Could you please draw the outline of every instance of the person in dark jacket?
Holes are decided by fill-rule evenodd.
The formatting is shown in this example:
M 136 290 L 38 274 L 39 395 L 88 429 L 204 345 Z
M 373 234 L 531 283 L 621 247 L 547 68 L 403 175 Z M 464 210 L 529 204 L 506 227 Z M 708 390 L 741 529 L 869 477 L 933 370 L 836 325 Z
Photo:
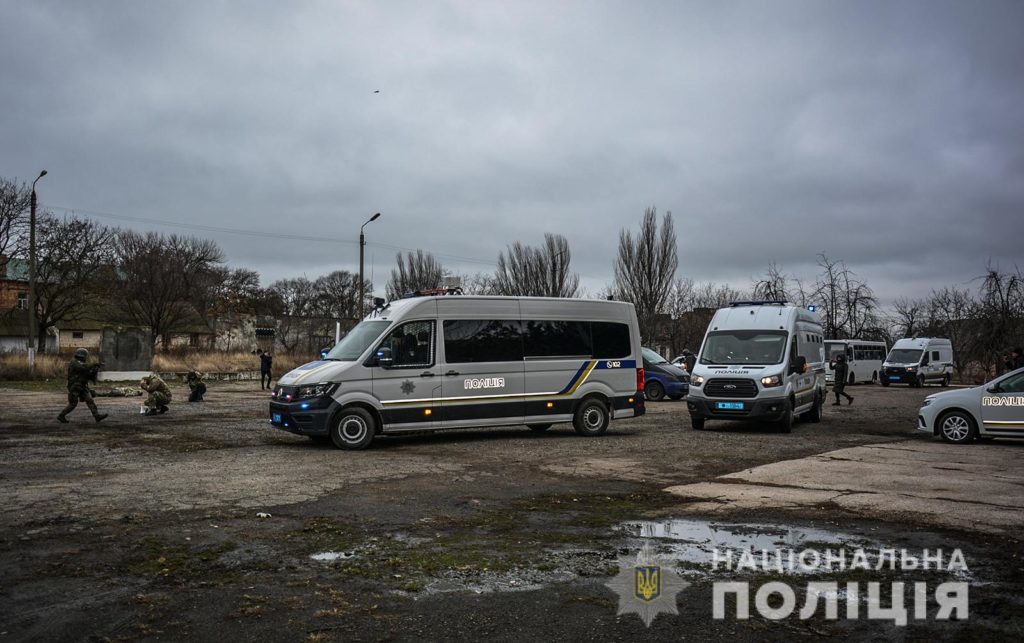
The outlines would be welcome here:
M 204 382 L 201 374 L 194 370 L 187 373 L 186 382 L 190 390 L 188 402 L 200 402 L 204 401 L 204 396 L 207 390 L 206 384 Z
M 840 400 L 840 396 L 844 396 L 848 401 L 848 405 L 852 404 L 854 398 L 844 391 L 847 382 L 849 370 L 845 354 L 840 354 L 836 356 L 833 366 L 834 376 L 834 382 L 833 389 L 836 401 L 832 404 L 837 406 L 841 404 Z
M 269 351 L 259 353 L 261 378 L 261 390 L 271 388 L 272 370 L 272 356 Z
M 73 359 L 68 363 L 67 374 L 68 404 L 57 418 L 60 423 L 68 423 L 67 415 L 76 408 L 79 401 L 85 402 L 97 423 L 108 417 L 107 414 L 100 414 L 88 386 L 90 382 L 95 382 L 97 374 L 102 364 L 88 364 L 88 351 L 84 348 L 80 348 L 75 351 Z

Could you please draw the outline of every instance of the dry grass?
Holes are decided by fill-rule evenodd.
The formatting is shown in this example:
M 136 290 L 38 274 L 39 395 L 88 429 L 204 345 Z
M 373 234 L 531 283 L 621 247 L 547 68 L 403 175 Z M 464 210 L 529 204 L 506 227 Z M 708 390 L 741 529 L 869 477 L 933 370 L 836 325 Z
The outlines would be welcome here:
M 159 353 L 152 359 L 152 369 L 161 372 L 183 372 L 194 370 L 204 373 L 223 372 L 256 371 L 260 368 L 259 356 L 247 352 L 175 351 L 170 353 Z M 314 355 L 298 354 L 273 354 L 273 373 L 282 374 L 298 366 L 318 358 Z
M 259 370 L 259 360 L 256 355 L 246 352 L 177 351 L 170 353 L 159 353 L 152 359 L 151 369 L 160 372 L 185 372 L 191 370 L 197 370 L 204 373 L 251 371 Z M 0 380 L 37 380 L 60 379 L 66 377 L 67 362 L 71 359 L 71 354 L 37 354 L 35 376 L 30 375 L 26 354 L 0 352 Z M 275 377 L 318 357 L 311 355 L 275 354 L 273 360 L 273 370 Z M 93 355 L 95 360 L 95 351 L 90 351 Z

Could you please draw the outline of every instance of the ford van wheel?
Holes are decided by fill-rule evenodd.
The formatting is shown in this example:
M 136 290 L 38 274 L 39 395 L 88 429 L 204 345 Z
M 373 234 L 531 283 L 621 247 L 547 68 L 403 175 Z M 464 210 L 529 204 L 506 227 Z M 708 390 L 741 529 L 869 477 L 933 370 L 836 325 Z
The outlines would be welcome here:
M 946 442 L 958 444 L 965 444 L 974 440 L 977 436 L 977 429 L 973 418 L 964 412 L 960 411 L 950 411 L 943 415 L 938 422 L 940 436 Z
M 785 409 L 783 416 L 777 421 L 776 426 L 779 432 L 786 433 L 791 433 L 794 418 L 793 415 L 793 408 L 791 402 L 786 402 Z
M 552 425 L 550 424 L 528 424 L 528 428 L 536 432 L 544 432 L 548 430 Z
M 343 410 L 336 415 L 331 427 L 330 434 L 331 441 L 338 449 L 353 450 L 364 449 L 368 447 L 374 438 L 375 422 L 370 413 L 361 408 L 353 407 Z
M 574 415 L 573 424 L 575 430 L 578 434 L 586 436 L 595 436 L 603 434 L 606 430 L 609 422 L 608 410 L 603 403 L 596 399 L 590 398 L 583 401 L 577 409 Z
M 813 403 L 812 408 L 804 413 L 800 418 L 811 423 L 816 423 L 820 422 L 822 418 L 823 396 L 816 394 Z
M 941 384 L 942 387 L 948 387 L 952 378 L 948 374 L 943 377 Z
M 923 375 L 918 375 L 916 381 L 916 385 L 918 388 L 922 388 L 925 384 L 925 379 Z
M 644 391 L 646 399 L 652 401 L 659 401 L 663 399 L 665 395 L 664 387 L 658 381 L 650 381 L 644 386 Z

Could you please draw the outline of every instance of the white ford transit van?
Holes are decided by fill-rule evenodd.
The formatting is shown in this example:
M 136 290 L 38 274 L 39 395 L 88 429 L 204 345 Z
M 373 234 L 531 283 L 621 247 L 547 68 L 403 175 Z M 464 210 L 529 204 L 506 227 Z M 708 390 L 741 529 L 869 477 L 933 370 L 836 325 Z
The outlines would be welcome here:
M 782 301 L 760 302 L 733 302 L 729 307 L 718 310 L 711 320 L 692 372 L 687 402 L 693 428 L 701 431 L 708 419 L 771 421 L 781 431 L 790 432 L 795 414 L 810 422 L 820 422 L 826 392 L 824 342 L 818 314 Z
M 883 365 L 884 375 L 881 380 L 883 387 L 895 383 L 906 383 L 912 386 L 920 387 L 927 383 L 936 383 L 947 387 L 953 376 L 953 354 L 950 340 L 945 338 L 904 338 L 895 342 Z
M 332 442 L 341 449 L 366 449 L 376 435 L 428 430 L 523 424 L 542 432 L 555 423 L 571 422 L 578 433 L 589 436 L 604 434 L 610 420 L 645 414 L 640 336 L 634 307 L 631 303 L 597 300 L 460 296 L 424 296 L 382 303 L 321 360 L 300 366 L 279 379 L 270 404 L 270 422 L 280 429 Z

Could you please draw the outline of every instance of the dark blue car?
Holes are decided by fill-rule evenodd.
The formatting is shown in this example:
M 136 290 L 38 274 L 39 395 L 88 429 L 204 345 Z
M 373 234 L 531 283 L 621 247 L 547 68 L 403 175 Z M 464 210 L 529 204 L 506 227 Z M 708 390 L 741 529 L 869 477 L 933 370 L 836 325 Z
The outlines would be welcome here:
M 680 399 L 688 394 L 689 376 L 685 370 L 670 363 L 654 351 L 648 348 L 642 348 L 645 381 L 644 388 L 645 399 L 653 401 L 658 401 L 668 397 L 672 399 Z

